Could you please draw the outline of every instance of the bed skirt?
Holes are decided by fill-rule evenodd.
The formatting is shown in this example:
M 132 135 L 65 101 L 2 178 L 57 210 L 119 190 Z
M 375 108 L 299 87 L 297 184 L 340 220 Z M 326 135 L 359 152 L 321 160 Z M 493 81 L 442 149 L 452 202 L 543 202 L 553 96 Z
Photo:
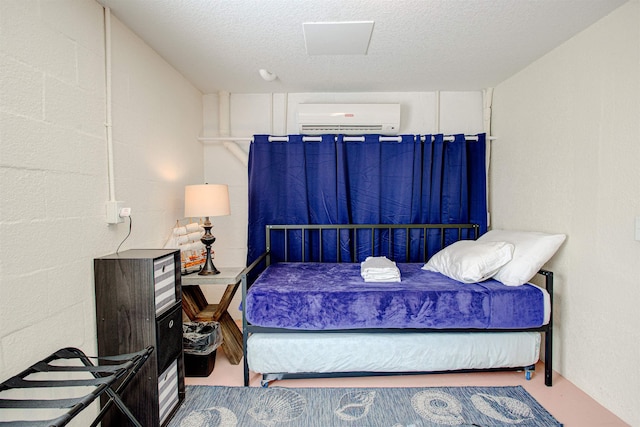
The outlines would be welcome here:
M 528 367 L 535 364 L 539 359 L 541 337 L 539 332 L 506 332 L 496 333 L 477 333 L 283 333 L 267 333 L 253 334 L 248 338 L 247 359 L 250 371 L 263 374 L 278 373 L 397 372 L 432 372 L 457 370 Z

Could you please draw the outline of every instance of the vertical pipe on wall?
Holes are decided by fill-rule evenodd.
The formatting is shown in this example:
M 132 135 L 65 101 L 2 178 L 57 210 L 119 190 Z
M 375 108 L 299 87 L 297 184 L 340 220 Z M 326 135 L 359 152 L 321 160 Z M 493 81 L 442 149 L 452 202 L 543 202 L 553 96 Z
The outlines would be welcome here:
M 435 94 L 435 132 L 433 133 L 439 134 L 440 132 L 440 91 L 436 91 Z
M 493 88 L 488 88 L 483 90 L 483 126 L 486 137 L 486 180 L 487 184 L 486 187 L 487 213 L 487 226 L 491 227 L 491 220 L 489 200 L 489 171 L 491 155 L 491 126 L 492 108 Z
M 289 93 L 286 93 L 284 97 L 284 103 L 283 108 L 284 106 L 283 117 L 283 125 L 284 133 L 287 134 L 289 133 L 288 126 L 288 118 L 289 98 Z
M 108 168 L 109 194 L 109 201 L 115 201 L 115 186 L 114 167 L 113 150 L 112 127 L 112 103 L 111 98 L 112 94 L 111 57 L 111 15 L 110 8 L 104 7 L 104 26 L 105 48 L 105 101 L 106 119 L 105 123 L 107 144 Z
M 230 96 L 229 92 L 223 91 L 218 92 L 218 111 L 219 121 L 218 126 L 219 136 L 230 136 Z
M 274 98 L 273 93 L 270 93 L 270 133 L 272 136 L 274 129 Z
M 229 92 L 223 91 L 218 92 L 218 112 L 219 122 L 218 124 L 219 136 L 226 137 L 230 136 L 230 96 Z M 248 166 L 248 156 L 235 142 L 229 141 L 224 141 L 223 146 L 237 158 L 244 166 Z
M 492 106 L 493 88 L 488 88 L 483 90 L 483 121 L 484 131 L 488 138 L 491 134 L 491 126 Z

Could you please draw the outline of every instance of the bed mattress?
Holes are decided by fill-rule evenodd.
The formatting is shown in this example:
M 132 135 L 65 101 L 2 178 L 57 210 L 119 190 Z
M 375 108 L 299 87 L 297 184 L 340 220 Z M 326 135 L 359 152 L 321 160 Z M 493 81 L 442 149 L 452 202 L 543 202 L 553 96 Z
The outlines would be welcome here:
M 540 333 L 533 332 L 469 333 L 311 333 L 292 332 L 288 333 L 263 333 L 250 335 L 247 348 L 247 362 L 252 371 L 260 373 L 318 373 L 341 372 L 427 372 L 472 369 L 483 369 L 523 367 L 535 364 L 539 360 L 540 342 Z
M 506 286 L 492 279 L 472 284 L 464 284 L 437 273 L 421 269 L 422 263 L 398 264 L 401 274 L 401 282 L 365 283 L 360 274 L 360 263 L 278 263 L 268 267 L 248 290 L 246 301 L 246 317 L 249 323 L 257 326 L 306 330 L 417 328 L 450 329 L 518 329 L 539 327 L 547 323 L 549 318 L 549 296 L 545 290 L 531 284 L 515 287 Z

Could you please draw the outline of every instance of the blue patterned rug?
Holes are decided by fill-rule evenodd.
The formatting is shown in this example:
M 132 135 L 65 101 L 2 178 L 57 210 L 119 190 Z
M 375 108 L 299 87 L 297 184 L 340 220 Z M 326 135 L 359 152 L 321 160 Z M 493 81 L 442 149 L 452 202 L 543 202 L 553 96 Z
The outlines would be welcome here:
M 521 387 L 448 387 L 426 388 L 316 388 L 187 386 L 185 400 L 171 421 L 169 427 L 295 426 L 306 427 L 333 427 L 344 426 L 373 427 L 377 426 L 394 427 L 447 426 L 508 426 L 547 427 L 563 426 Z

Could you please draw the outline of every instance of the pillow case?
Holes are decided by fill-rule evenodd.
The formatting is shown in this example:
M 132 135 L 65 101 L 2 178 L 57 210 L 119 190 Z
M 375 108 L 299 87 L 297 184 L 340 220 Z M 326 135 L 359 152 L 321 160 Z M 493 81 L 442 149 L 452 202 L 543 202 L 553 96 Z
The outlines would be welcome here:
M 455 280 L 465 283 L 474 283 L 488 279 L 498 272 L 499 268 L 503 266 L 511 260 L 514 250 L 514 245 L 505 241 L 499 242 L 483 242 L 468 240 L 461 240 L 450 245 L 435 254 L 422 268 L 426 270 L 438 272 Z
M 526 231 L 491 230 L 480 237 L 477 242 L 490 242 L 505 241 L 514 245 L 515 247 L 512 260 L 502 267 L 498 271 L 493 278 L 508 286 L 519 286 L 530 281 L 545 263 L 554 255 L 566 238 L 565 234 L 549 234 L 540 232 Z

